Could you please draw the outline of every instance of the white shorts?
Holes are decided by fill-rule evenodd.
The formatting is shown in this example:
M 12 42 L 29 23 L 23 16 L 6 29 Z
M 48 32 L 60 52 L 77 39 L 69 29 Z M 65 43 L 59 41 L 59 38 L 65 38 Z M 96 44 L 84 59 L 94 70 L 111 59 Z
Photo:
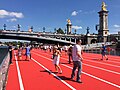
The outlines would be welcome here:
M 58 56 L 55 56 L 53 60 L 53 64 L 59 65 L 60 58 L 59 54 Z

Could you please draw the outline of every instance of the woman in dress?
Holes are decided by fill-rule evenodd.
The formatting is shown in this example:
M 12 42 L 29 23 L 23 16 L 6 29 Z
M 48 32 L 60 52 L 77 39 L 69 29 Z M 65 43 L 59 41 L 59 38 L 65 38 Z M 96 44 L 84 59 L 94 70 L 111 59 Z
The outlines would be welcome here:
M 59 50 L 57 50 L 57 47 L 54 47 L 54 51 L 53 52 L 54 54 L 53 63 L 55 66 L 56 73 L 58 73 L 58 69 L 60 72 L 61 75 L 62 73 L 62 71 L 60 65 L 59 67 L 60 58 L 60 54 L 61 54 Z

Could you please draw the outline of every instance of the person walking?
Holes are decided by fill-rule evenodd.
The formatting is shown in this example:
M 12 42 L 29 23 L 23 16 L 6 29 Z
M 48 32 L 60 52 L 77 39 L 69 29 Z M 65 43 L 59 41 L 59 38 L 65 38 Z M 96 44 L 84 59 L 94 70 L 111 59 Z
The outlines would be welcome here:
M 10 64 L 12 64 L 12 52 L 13 50 L 12 45 L 13 44 L 9 43 L 9 47 L 8 48 L 10 56 Z
M 76 82 L 81 83 L 82 83 L 81 78 L 82 64 L 82 62 L 83 58 L 81 53 L 82 49 L 81 44 L 82 42 L 79 38 L 78 40 L 77 38 L 76 43 L 73 47 L 72 49 L 72 53 L 73 67 L 71 77 L 72 80 L 74 78 L 76 69 L 78 68 L 77 75 Z
M 102 44 L 102 49 L 101 47 L 102 53 L 101 51 L 102 57 L 101 61 L 102 59 L 103 61 L 103 57 L 107 58 L 105 59 L 108 60 L 108 58 L 106 54 L 106 48 L 105 44 Z
M 68 59 L 69 65 L 72 61 L 72 46 L 71 44 L 68 50 L 68 57 L 69 61 Z
M 60 74 L 62 74 L 62 70 L 60 66 L 59 67 L 60 57 L 60 51 L 56 49 L 58 48 L 56 47 L 54 47 L 54 54 L 53 63 L 55 66 L 56 73 L 58 73 L 58 68 L 60 72 Z
M 29 61 L 31 57 L 31 55 L 30 50 L 31 50 L 29 45 L 27 43 L 26 51 L 25 56 L 26 54 L 26 60 L 28 60 Z
M 22 46 L 20 45 L 18 49 L 18 60 L 22 60 Z

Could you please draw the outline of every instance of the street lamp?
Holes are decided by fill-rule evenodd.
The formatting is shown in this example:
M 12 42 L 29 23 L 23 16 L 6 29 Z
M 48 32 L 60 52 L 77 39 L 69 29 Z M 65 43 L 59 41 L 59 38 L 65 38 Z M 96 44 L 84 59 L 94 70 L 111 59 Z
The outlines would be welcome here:
M 65 33 L 66 35 L 66 31 L 67 31 L 65 27 Z
M 76 35 L 77 30 L 75 29 L 74 31 Z
M 90 28 L 88 26 L 87 28 L 86 31 L 87 29 L 87 34 L 89 34 L 89 32 Z
M 43 32 L 45 32 L 45 27 L 43 27 Z
M 31 28 L 31 32 L 33 32 L 33 26 L 31 26 L 30 30 Z
M 20 25 L 18 23 L 18 31 L 20 31 Z
M 7 26 L 6 25 L 6 24 L 3 25 L 4 29 L 5 31 Z
M 55 27 L 54 29 L 54 33 L 56 34 L 56 30 L 57 31 Z

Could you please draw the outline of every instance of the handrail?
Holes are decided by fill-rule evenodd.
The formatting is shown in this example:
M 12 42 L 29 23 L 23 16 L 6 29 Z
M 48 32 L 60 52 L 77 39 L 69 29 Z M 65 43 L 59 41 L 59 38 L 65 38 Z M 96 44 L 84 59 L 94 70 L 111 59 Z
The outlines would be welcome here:
M 106 48 L 106 53 L 107 55 L 111 55 L 120 56 L 120 48 L 110 48 L 110 50 L 107 50 Z M 83 50 L 84 52 L 88 53 L 92 53 L 101 54 L 101 48 L 91 48 L 87 49 L 87 48 Z

